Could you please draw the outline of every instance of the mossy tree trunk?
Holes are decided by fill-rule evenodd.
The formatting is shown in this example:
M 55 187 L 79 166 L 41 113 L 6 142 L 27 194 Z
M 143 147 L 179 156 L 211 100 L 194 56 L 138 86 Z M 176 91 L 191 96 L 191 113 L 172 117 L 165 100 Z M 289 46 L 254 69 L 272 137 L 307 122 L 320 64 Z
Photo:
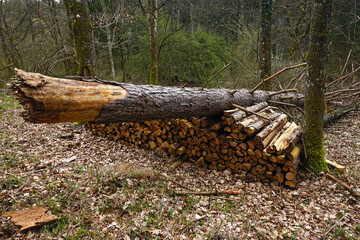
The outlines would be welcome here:
M 261 34 L 259 48 L 259 54 L 260 78 L 265 79 L 271 75 L 271 35 L 272 17 L 273 7 L 272 9 L 273 0 L 261 0 Z M 262 86 L 262 90 L 271 90 L 271 81 L 266 81 Z
M 332 7 L 332 0 L 315 0 L 313 17 L 311 25 L 310 42 L 307 58 L 308 62 L 308 71 L 309 75 L 306 81 L 305 106 L 306 123 L 305 128 L 305 144 L 307 155 L 307 159 L 306 163 L 310 168 L 316 172 L 323 172 L 328 170 L 325 160 L 325 153 L 323 139 L 323 126 L 324 104 L 324 95 L 326 71 L 328 56 L 328 38 Z
M 74 35 L 73 26 L 73 21 L 72 14 L 70 8 L 70 4 L 71 0 L 64 0 L 65 8 L 66 9 L 68 25 L 69 29 L 69 33 L 71 42 L 72 50 L 72 74 L 76 75 L 77 74 L 78 66 L 77 56 L 76 52 Z
M 78 63 L 77 70 L 77 75 L 91 77 L 95 77 L 95 53 L 93 43 L 93 34 L 92 36 L 93 27 L 90 20 L 89 11 L 85 0 L 70 0 L 70 10 L 72 14 L 72 27 L 76 52 L 77 62 Z
M 146 2 L 146 11 L 147 23 L 149 31 L 150 47 L 150 85 L 158 85 L 158 56 L 157 35 L 157 31 L 158 5 L 158 1 L 156 0 L 145 0 Z

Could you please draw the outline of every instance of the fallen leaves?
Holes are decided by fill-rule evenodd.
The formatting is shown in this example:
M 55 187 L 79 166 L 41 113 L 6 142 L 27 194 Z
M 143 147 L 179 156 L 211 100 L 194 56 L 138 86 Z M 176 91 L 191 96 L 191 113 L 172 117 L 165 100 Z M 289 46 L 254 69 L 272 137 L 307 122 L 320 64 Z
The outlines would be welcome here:
M 320 239 L 330 228 L 327 238 L 336 238 L 335 233 L 343 233 L 344 237 L 357 239 L 360 231 L 360 205 L 356 198 L 334 181 L 325 176 L 315 177 L 305 172 L 300 171 L 298 187 L 294 190 L 259 183 L 253 175 L 233 174 L 228 170 L 220 172 L 206 170 L 185 162 L 173 170 L 170 166 L 175 161 L 152 152 L 132 148 L 90 134 L 84 127 L 71 124 L 30 124 L 23 121 L 15 110 L 10 120 L 5 117 L 10 112 L 4 112 L 4 121 L 0 120 L 0 159 L 0 164 L 4 164 L 0 171 L 0 191 L 0 213 L 36 205 L 49 209 L 61 218 L 49 227 L 42 228 L 38 231 L 28 231 L 15 234 L 13 238 L 32 239 L 76 238 L 103 239 L 165 238 L 184 239 L 196 238 L 253 239 L 263 236 L 269 239 Z M 347 167 L 345 174 L 332 173 L 340 180 L 355 188 L 360 186 L 360 116 L 359 112 L 354 112 L 325 130 L 325 142 L 327 150 L 327 158 Z M 176 191 L 184 191 L 184 186 L 196 192 L 240 191 L 238 195 L 172 195 Z M 17 229 L 9 218 L 0 217 L 0 234 L 10 236 Z M 347 217 L 336 223 L 347 213 Z M 2 227 L 1 220 L 6 220 Z M 199 220 L 203 215 L 208 217 Z

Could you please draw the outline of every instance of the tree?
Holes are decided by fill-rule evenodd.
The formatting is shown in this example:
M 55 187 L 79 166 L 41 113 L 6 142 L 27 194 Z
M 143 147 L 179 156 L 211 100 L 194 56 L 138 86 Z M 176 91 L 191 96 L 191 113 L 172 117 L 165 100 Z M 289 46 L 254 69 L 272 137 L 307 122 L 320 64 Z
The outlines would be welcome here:
M 72 16 L 72 28 L 74 40 L 76 52 L 77 63 L 78 65 L 77 74 L 81 76 L 86 76 L 95 77 L 95 51 L 93 43 L 93 33 L 92 35 L 93 28 L 90 20 L 89 11 L 87 4 L 85 0 L 69 0 L 69 5 Z
M 272 14 L 272 0 L 261 0 L 261 33 L 259 51 L 260 78 L 265 79 L 271 75 L 271 36 Z M 262 88 L 265 90 L 271 90 L 271 80 L 264 83 Z
M 158 83 L 158 54 L 157 37 L 158 5 L 158 1 L 156 0 L 145 0 L 146 4 L 145 10 L 147 19 L 147 25 L 149 30 L 150 50 L 150 85 L 157 85 Z
M 67 15 L 67 19 L 69 31 L 69 35 L 71 43 L 72 59 L 72 74 L 77 74 L 78 66 L 77 55 L 75 45 L 75 41 L 73 28 L 73 24 L 71 11 L 70 6 L 70 0 L 65 0 L 64 2 Z
M 115 80 L 116 75 L 115 71 L 113 53 L 112 54 L 113 48 L 113 43 L 111 37 L 111 31 L 110 29 L 111 23 L 112 22 L 107 19 L 107 9 L 105 4 L 105 0 L 101 0 L 101 6 L 104 14 L 105 22 L 105 28 L 107 40 L 107 44 L 109 57 L 110 65 L 111 67 L 112 79 Z
M 307 159 L 306 163 L 316 172 L 323 172 L 328 170 L 325 160 L 325 154 L 323 138 L 323 120 L 322 122 L 324 111 L 324 96 L 326 72 L 328 57 L 328 47 L 329 31 L 332 8 L 332 0 L 315 0 L 313 17 L 312 19 L 310 37 L 310 41 L 307 58 L 308 64 L 308 77 L 305 84 L 306 89 L 305 96 L 305 116 L 306 120 L 305 131 L 305 144 L 307 155 Z

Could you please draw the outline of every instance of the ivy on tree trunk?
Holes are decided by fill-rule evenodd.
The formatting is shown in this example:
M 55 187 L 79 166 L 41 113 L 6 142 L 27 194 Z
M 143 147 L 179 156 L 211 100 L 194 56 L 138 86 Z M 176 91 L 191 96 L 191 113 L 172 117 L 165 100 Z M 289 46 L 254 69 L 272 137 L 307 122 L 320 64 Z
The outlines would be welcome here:
M 307 155 L 306 163 L 310 168 L 316 172 L 321 172 L 328 171 L 328 168 L 325 162 L 325 154 L 323 136 L 323 126 L 324 104 L 324 95 L 326 71 L 328 56 L 328 39 L 332 8 L 332 0 L 315 0 L 313 16 L 311 25 L 310 42 L 307 58 L 308 62 L 308 71 L 309 75 L 306 80 L 305 107 L 306 122 L 305 129 L 305 144 Z

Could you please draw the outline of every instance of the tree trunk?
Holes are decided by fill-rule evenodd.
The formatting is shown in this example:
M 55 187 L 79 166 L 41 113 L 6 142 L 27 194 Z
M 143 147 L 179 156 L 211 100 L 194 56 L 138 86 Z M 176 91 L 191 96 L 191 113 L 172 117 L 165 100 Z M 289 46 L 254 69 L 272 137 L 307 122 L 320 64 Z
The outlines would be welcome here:
M 272 92 L 256 91 L 252 94 L 246 89 L 233 90 L 229 89 L 215 89 L 185 88 L 127 84 L 79 77 L 72 77 L 68 79 L 64 79 L 49 77 L 36 73 L 30 73 L 16 69 L 16 80 L 12 83 L 15 93 L 26 109 L 25 119 L 31 122 L 44 123 L 88 121 L 105 122 L 120 122 L 124 121 L 135 122 L 157 119 L 163 119 L 182 118 L 194 116 L 207 116 L 223 114 L 224 110 L 233 108 L 232 104 L 243 106 L 248 106 L 268 100 L 280 101 L 284 99 L 300 106 L 303 104 L 302 95 L 290 93 L 277 95 L 269 97 Z
M 110 26 L 110 22 L 106 20 L 106 29 L 107 45 L 109 58 L 112 76 L 112 80 L 115 80 L 116 75 L 115 73 L 114 60 L 112 51 L 113 49 L 113 43 L 111 39 L 111 33 Z M 100 2 L 103 10 L 104 16 L 105 14 L 105 19 L 107 19 L 107 11 L 105 3 L 105 0 L 101 0 Z
M 77 55 L 78 65 L 78 69 L 77 74 L 81 76 L 91 77 L 95 77 L 95 59 L 93 45 L 93 37 L 92 33 L 93 29 L 90 19 L 89 10 L 86 5 L 85 2 L 72 0 L 70 3 L 70 9 L 73 16 L 73 22 L 72 27 L 74 35 L 75 45 Z
M 146 12 L 149 32 L 150 48 L 150 85 L 158 85 L 158 56 L 157 35 L 157 28 L 158 6 L 158 1 L 156 0 L 147 0 L 147 8 Z
M 72 58 L 73 59 L 72 64 L 73 62 L 72 70 L 72 74 L 77 74 L 78 66 L 77 55 L 75 45 L 75 40 L 73 26 L 73 20 L 70 7 L 70 0 L 64 0 L 65 7 L 67 15 L 67 19 L 69 30 L 69 34 L 71 42 Z
M 271 75 L 271 37 L 272 15 L 272 0 L 261 0 L 261 30 L 260 45 L 259 49 L 260 53 L 259 57 L 260 73 L 260 77 L 262 80 L 265 79 Z M 263 84 L 262 89 L 267 90 L 271 90 L 271 81 L 268 81 Z
M 324 95 L 326 71 L 328 54 L 328 37 L 332 6 L 332 0 L 315 0 L 315 10 L 313 14 L 310 43 L 308 53 L 308 69 L 309 75 L 306 81 L 305 106 L 305 116 L 306 120 L 305 131 L 305 144 L 307 155 L 307 159 L 306 164 L 310 166 L 310 168 L 316 172 L 329 171 L 325 162 L 325 153 L 323 139 L 323 126 L 324 104 Z

